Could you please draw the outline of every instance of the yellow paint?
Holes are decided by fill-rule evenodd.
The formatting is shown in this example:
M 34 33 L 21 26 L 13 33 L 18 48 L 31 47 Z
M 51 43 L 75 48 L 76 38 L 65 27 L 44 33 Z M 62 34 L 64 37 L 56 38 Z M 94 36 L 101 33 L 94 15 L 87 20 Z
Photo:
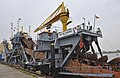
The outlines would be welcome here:
M 60 20 L 62 23 L 63 27 L 63 31 L 66 31 L 67 29 L 67 24 L 66 26 L 68 19 L 69 19 L 68 14 L 65 8 L 64 3 L 62 3 L 61 12 L 60 16 Z
M 64 31 L 68 30 L 67 29 L 67 25 L 66 25 L 69 18 L 69 12 L 67 11 L 65 5 L 64 7 L 64 2 L 62 2 L 62 4 L 49 16 L 37 29 L 33 32 L 36 32 L 46 27 L 51 24 L 52 24 L 57 21 L 60 20 L 62 24 L 63 30 Z

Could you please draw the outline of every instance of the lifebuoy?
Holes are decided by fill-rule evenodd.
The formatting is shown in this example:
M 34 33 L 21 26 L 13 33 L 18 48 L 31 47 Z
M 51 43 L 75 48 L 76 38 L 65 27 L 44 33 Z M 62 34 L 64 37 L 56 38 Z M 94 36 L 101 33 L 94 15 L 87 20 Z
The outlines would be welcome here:
M 82 39 L 80 39 L 79 47 L 82 48 L 83 48 L 84 44 Z

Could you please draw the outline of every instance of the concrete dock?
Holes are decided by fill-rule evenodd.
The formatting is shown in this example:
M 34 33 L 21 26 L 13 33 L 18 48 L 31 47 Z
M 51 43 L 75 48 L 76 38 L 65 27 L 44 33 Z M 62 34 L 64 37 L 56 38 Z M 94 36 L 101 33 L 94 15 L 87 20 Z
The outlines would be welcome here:
M 4 65 L 0 63 L 0 78 L 36 78 L 36 77 L 34 77 L 32 75 L 29 75 L 20 71 L 20 70 L 18 70 L 15 68 L 6 65 Z M 38 77 L 37 78 L 38 78 Z M 40 77 L 39 77 L 40 78 Z M 42 77 L 41 78 L 42 78 Z

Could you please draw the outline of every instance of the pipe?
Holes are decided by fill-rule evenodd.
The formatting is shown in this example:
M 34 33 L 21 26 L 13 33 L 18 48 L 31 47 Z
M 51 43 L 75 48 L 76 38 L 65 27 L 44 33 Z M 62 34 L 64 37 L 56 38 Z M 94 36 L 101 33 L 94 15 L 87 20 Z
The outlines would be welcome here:
M 52 42 L 50 46 L 51 46 L 51 73 L 54 77 L 55 73 L 55 54 L 54 43 Z

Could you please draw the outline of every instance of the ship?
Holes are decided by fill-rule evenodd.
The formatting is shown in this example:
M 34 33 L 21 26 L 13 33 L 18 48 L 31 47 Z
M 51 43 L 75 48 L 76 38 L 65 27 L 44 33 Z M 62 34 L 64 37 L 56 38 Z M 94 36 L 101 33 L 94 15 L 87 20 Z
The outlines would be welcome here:
M 7 41 L 3 41 L 3 43 L 6 55 L 6 59 L 5 63 L 9 65 L 13 65 L 19 67 L 19 66 L 25 69 L 36 72 L 36 71 L 40 71 L 42 75 L 51 76 L 55 78 L 63 78 L 67 77 L 71 78 L 75 77 L 76 78 L 119 78 L 120 76 L 119 68 L 120 62 L 120 58 L 115 58 L 112 60 L 108 62 L 108 56 L 102 54 L 102 53 L 98 40 L 98 38 L 102 38 L 102 32 L 100 28 L 97 28 L 97 30 L 92 26 L 90 24 L 86 25 L 85 22 L 68 29 L 67 26 L 72 22 L 70 21 L 69 20 L 69 9 L 65 7 L 64 2 L 63 2 L 39 27 L 34 30 L 35 33 L 41 30 L 37 35 L 37 39 L 35 43 L 32 38 L 29 36 L 26 37 L 27 33 L 20 31 L 19 31 L 11 38 L 12 46 L 12 50 L 8 49 Z M 51 30 L 52 24 L 58 21 L 60 20 L 62 24 L 62 32 L 52 31 Z M 92 44 L 93 42 L 95 43 L 97 47 L 100 54 L 100 58 L 98 58 L 97 53 L 96 53 Z M 46 31 L 41 31 L 44 30 L 45 29 Z

